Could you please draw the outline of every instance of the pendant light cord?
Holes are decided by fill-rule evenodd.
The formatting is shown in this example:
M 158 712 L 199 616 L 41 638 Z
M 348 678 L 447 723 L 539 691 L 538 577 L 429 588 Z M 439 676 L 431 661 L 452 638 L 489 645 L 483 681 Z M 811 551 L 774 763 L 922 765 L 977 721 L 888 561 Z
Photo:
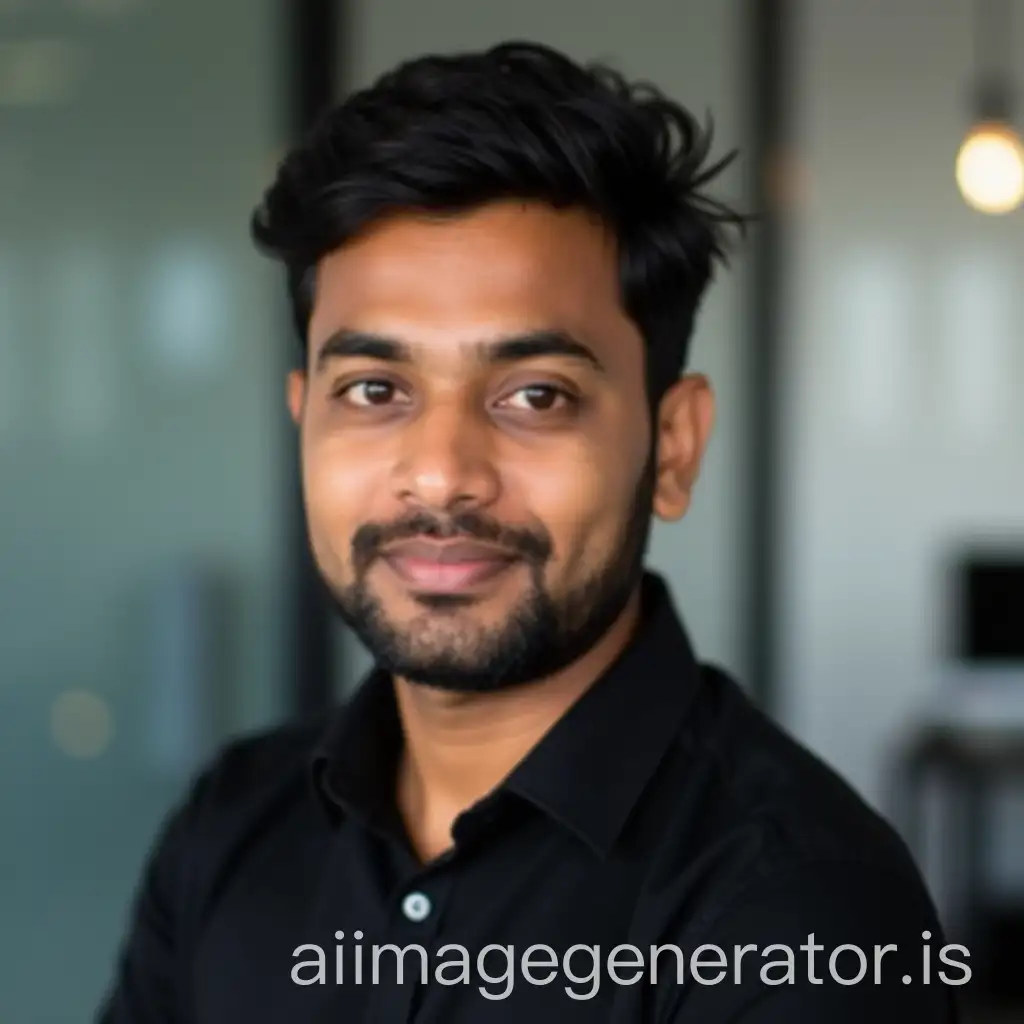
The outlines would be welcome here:
M 1013 81 L 1013 21 L 1011 15 L 1011 0 L 974 0 L 974 69 L 981 106 L 991 108 L 978 112 L 999 117 L 1008 117 Z

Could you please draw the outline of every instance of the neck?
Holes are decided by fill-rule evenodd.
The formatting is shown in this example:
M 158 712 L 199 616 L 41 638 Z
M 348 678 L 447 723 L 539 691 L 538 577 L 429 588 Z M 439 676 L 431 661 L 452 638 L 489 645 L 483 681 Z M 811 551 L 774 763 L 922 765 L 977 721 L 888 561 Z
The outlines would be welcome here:
M 456 693 L 396 679 L 394 685 L 405 741 L 398 776 L 398 805 L 414 848 L 425 862 L 451 846 L 451 826 L 459 814 L 497 787 L 516 766 L 621 653 L 630 640 L 639 617 L 639 588 L 616 623 L 585 655 L 553 676 L 518 687 L 486 693 Z

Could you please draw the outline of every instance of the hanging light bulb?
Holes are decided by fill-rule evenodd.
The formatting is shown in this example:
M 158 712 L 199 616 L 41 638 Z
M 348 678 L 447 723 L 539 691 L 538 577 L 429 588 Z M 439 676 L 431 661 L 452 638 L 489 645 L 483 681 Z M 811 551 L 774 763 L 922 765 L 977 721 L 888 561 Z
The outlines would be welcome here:
M 970 131 L 959 149 L 956 160 L 956 180 L 964 200 L 977 211 L 990 214 L 1005 214 L 1017 208 L 1024 200 L 1024 147 L 1020 138 L 1010 125 L 998 120 L 977 123 Z
M 1012 38 L 1009 5 L 1002 0 L 976 0 L 975 17 L 975 64 L 979 83 L 975 100 L 975 121 L 957 152 L 955 168 L 956 183 L 966 203 L 978 211 L 989 214 L 1010 213 L 1024 202 L 1024 145 L 1012 123 L 1010 74 L 1011 56 L 1003 48 L 1009 46 Z

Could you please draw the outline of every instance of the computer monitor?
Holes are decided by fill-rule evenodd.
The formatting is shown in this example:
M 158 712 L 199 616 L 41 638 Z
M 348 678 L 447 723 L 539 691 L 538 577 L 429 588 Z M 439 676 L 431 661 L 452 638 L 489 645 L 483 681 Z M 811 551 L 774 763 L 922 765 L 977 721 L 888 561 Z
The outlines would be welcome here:
M 978 728 L 987 732 L 1012 730 L 1016 736 L 1024 726 L 1024 537 L 1019 544 L 961 548 L 950 565 L 941 599 L 949 613 L 946 630 L 942 631 L 944 665 L 937 677 L 937 685 L 927 702 L 927 713 L 933 720 L 959 728 Z
M 954 645 L 953 658 L 966 666 L 985 667 L 1024 667 L 1024 548 L 1015 552 L 974 552 L 960 561 L 954 574 L 955 605 Z

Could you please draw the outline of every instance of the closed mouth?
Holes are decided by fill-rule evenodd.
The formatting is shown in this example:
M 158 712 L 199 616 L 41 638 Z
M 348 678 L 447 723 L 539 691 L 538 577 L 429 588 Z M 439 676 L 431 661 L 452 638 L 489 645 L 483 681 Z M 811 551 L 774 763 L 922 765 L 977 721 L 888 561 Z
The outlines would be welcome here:
M 421 592 L 442 593 L 454 593 L 468 589 L 494 578 L 519 559 L 496 548 L 473 544 L 434 545 L 421 542 L 399 545 L 383 553 L 382 558 L 402 580 Z

